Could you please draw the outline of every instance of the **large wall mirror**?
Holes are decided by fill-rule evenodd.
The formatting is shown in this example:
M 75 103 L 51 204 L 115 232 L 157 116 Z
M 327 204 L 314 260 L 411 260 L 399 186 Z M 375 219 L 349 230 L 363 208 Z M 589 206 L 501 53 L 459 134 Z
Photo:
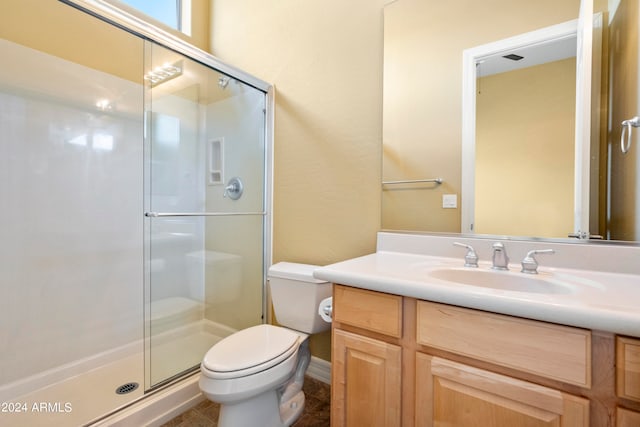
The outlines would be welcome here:
M 382 211 L 382 229 L 545 238 L 597 238 L 636 241 L 635 174 L 638 152 L 622 155 L 619 148 L 621 121 L 638 115 L 638 6 L 636 1 L 563 0 L 559 1 L 494 0 L 490 3 L 467 0 L 446 3 L 432 0 L 398 0 L 385 8 L 384 106 Z M 500 62 L 511 68 L 502 70 Z

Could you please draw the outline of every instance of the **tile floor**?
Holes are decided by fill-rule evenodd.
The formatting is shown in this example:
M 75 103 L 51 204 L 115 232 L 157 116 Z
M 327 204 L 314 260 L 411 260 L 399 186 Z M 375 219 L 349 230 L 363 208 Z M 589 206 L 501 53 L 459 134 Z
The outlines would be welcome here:
M 298 420 L 294 423 L 292 427 L 329 427 L 330 423 L 330 386 L 322 382 L 306 376 L 305 382 L 303 387 L 305 394 L 306 401 L 303 413 Z M 204 401 L 185 413 L 181 414 L 163 425 L 162 427 L 216 427 L 218 415 L 219 405 L 209 401 Z

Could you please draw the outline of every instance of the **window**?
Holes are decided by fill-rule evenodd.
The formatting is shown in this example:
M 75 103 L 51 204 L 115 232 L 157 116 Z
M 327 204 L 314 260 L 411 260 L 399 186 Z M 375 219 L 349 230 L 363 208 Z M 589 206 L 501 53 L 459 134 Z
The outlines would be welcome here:
M 191 0 L 120 0 L 123 3 L 166 25 L 187 35 L 191 35 Z

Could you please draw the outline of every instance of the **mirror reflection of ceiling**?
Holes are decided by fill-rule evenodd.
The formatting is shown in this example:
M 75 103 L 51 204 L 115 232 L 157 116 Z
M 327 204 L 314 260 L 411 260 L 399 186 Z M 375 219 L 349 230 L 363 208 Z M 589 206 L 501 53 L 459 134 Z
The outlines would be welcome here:
M 483 60 L 478 64 L 477 71 L 477 75 L 479 78 L 542 64 L 562 60 L 576 56 L 576 46 L 577 38 L 575 36 L 565 38 L 548 43 L 531 45 L 499 54 Z

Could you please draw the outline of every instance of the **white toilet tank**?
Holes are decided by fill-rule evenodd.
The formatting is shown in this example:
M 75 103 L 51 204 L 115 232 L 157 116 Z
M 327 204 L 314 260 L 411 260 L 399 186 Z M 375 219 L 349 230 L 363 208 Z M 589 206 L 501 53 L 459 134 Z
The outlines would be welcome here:
M 270 266 L 268 274 L 269 283 L 276 320 L 280 325 L 309 334 L 317 333 L 330 329 L 330 323 L 325 322 L 318 314 L 318 306 L 322 300 L 332 295 L 332 283 L 313 278 L 312 272 L 319 266 L 285 262 L 281 262 Z

